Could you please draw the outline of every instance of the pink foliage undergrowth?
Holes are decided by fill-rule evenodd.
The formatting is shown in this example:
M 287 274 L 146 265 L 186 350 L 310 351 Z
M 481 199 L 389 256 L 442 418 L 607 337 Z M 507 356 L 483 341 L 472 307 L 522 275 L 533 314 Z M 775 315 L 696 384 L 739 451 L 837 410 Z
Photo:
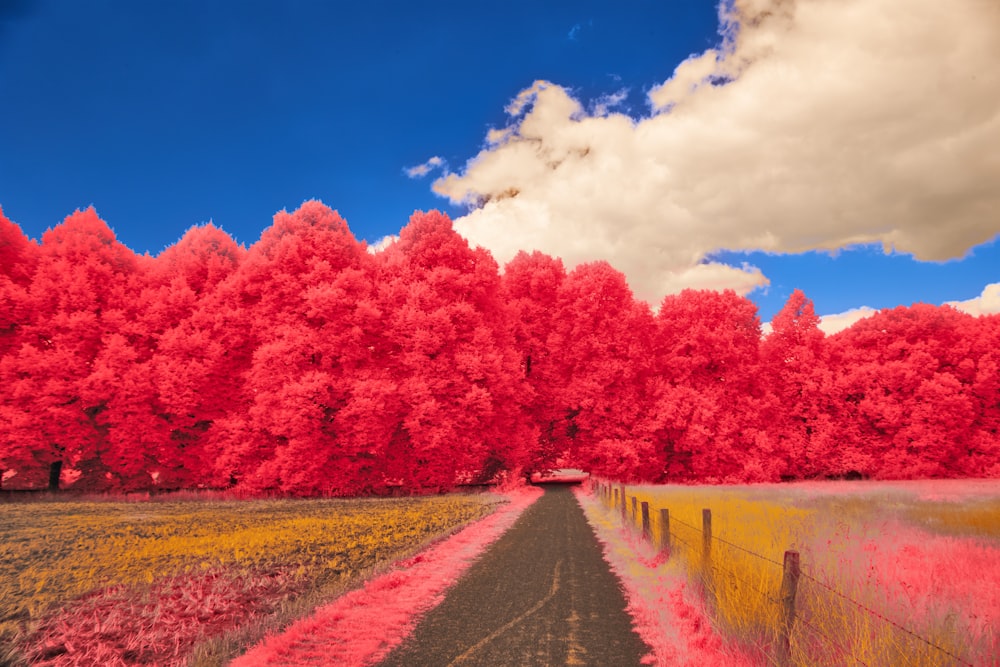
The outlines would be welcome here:
M 235 573 L 222 571 L 171 577 L 153 584 L 145 596 L 134 586 L 120 585 L 108 587 L 86 596 L 46 619 L 29 639 L 25 654 L 31 664 L 52 667 L 121 667 L 138 664 L 171 666 L 187 664 L 189 648 L 197 641 L 218 634 L 270 612 L 278 600 L 296 591 L 302 583 L 281 572 Z
M 859 581 L 864 590 L 873 592 L 868 602 L 904 624 L 920 628 L 947 625 L 964 638 L 966 646 L 974 646 L 995 659 L 1000 653 L 1000 597 L 1000 559 L 995 545 L 975 538 L 936 535 L 895 522 L 888 522 L 881 537 L 860 540 L 841 556 L 842 561 L 863 564 Z M 852 571 L 845 565 L 840 572 Z
M 499 538 L 542 493 L 537 487 L 524 487 L 505 494 L 511 501 L 489 516 L 465 528 L 454 535 L 409 559 L 399 562 L 393 570 L 368 582 L 363 586 L 318 609 L 312 616 L 294 623 L 282 634 L 269 637 L 232 663 L 232 667 L 335 665 L 354 667 L 374 664 L 385 657 L 411 633 L 420 617 L 442 601 L 448 588 L 458 579 L 487 546 Z
M 574 491 L 603 549 L 605 559 L 622 583 L 635 630 L 652 651 L 642 662 L 660 667 L 749 667 L 758 664 L 725 644 L 714 630 L 695 592 L 688 587 L 684 575 L 667 566 L 665 554 L 658 553 L 635 532 L 618 524 L 588 491 L 578 488 Z

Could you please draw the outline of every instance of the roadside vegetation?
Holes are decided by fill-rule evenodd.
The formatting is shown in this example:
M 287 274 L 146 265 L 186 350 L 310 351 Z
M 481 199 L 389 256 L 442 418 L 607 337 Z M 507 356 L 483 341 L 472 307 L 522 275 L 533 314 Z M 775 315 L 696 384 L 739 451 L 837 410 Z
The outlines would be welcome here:
M 95 665 L 160 664 L 220 664 L 270 631 L 278 630 L 318 605 L 359 584 L 364 577 L 490 511 L 497 497 L 484 494 L 392 499 L 341 500 L 329 499 L 308 500 L 91 502 L 61 501 L 0 504 L 0 664 Z
M 660 508 L 670 510 L 670 561 L 683 564 L 691 585 L 703 591 L 708 615 L 728 642 L 769 665 L 779 652 L 782 604 L 783 557 L 786 550 L 799 551 L 801 563 L 790 646 L 791 664 L 812 666 L 849 664 L 935 666 L 1000 664 L 1000 498 L 1000 489 L 995 482 L 953 481 L 893 483 L 820 483 L 723 487 L 703 486 L 627 486 L 627 521 L 636 527 L 642 520 L 631 513 L 631 496 L 648 503 L 653 512 L 651 544 L 661 544 Z M 702 509 L 711 509 L 713 538 L 706 558 Z

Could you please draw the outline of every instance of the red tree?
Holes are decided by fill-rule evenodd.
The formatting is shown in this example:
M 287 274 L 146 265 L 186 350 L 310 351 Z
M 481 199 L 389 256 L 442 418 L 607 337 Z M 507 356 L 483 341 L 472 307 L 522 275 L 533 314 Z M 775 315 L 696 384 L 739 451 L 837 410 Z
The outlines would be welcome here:
M 795 289 L 782 309 L 771 321 L 771 331 L 764 339 L 761 346 L 762 376 L 770 393 L 771 403 L 766 411 L 769 437 L 774 447 L 774 456 L 785 458 L 780 468 L 785 478 L 814 478 L 826 472 L 834 440 L 830 436 L 831 422 L 827 400 L 831 381 L 825 356 L 823 332 L 818 328 L 819 318 L 815 314 L 812 303 L 801 290 Z
M 349 399 L 348 373 L 367 356 L 364 330 L 358 326 L 370 314 L 372 258 L 352 235 L 342 217 L 319 202 L 310 201 L 293 213 L 278 212 L 272 225 L 252 247 L 234 275 L 222 285 L 214 308 L 225 333 L 220 350 L 222 363 L 209 369 L 227 368 L 240 382 L 231 388 L 229 414 L 213 421 L 210 440 L 222 473 L 249 490 L 272 490 L 296 494 L 350 493 L 357 490 L 364 454 L 341 426 L 340 412 Z
M 981 316 L 972 320 L 966 334 L 972 342 L 969 360 L 974 367 L 970 377 L 969 394 L 974 403 L 975 420 L 961 460 L 961 474 L 972 477 L 1000 477 L 1000 314 Z
M 67 473 L 82 475 L 81 484 L 98 488 L 114 485 L 113 475 L 102 460 L 107 434 L 99 416 L 107 407 L 107 395 L 92 392 L 88 383 L 95 361 L 109 338 L 130 318 L 130 283 L 139 269 L 136 255 L 115 240 L 113 233 L 92 208 L 77 212 L 43 236 L 38 262 L 26 301 L 33 319 L 21 332 L 17 353 L 5 355 L 0 362 L 0 382 L 6 389 L 4 399 L 4 423 L 9 443 L 5 468 L 28 471 L 48 470 L 49 484 L 54 488 Z
M 852 471 L 883 478 L 915 478 L 952 476 L 960 472 L 975 431 L 976 402 L 971 389 L 976 377 L 976 363 L 970 346 L 973 318 L 950 307 L 918 304 L 881 311 L 831 338 L 835 353 L 832 358 L 841 413 L 837 421 L 843 448 L 840 461 L 832 464 L 834 472 Z
M 636 427 L 647 403 L 644 392 L 650 374 L 649 355 L 654 327 L 652 313 L 645 303 L 635 301 L 623 275 L 604 261 L 581 265 L 568 274 L 559 289 L 552 329 L 546 344 L 552 361 L 554 381 L 553 403 L 561 420 L 554 429 L 553 438 L 574 463 L 592 471 L 624 478 L 647 477 L 644 467 L 652 463 L 652 444 L 646 434 L 637 432 Z
M 384 372 L 398 389 L 398 400 L 387 412 L 395 426 L 386 454 L 388 475 L 409 486 L 446 488 L 462 481 L 488 478 L 500 471 L 524 467 L 533 432 L 521 411 L 520 395 L 527 391 L 511 336 L 507 314 L 500 299 L 500 280 L 496 262 L 484 249 L 469 249 L 467 242 L 454 231 L 448 217 L 436 212 L 414 214 L 395 244 L 380 253 L 380 306 L 386 318 L 384 335 L 375 352 L 385 368 Z
M 530 473 L 559 467 L 565 444 L 563 439 L 565 412 L 561 412 L 556 399 L 557 392 L 561 390 L 558 359 L 563 350 L 549 348 L 549 342 L 557 312 L 559 293 L 567 274 L 561 260 L 536 251 L 530 254 L 520 252 L 505 267 L 502 279 L 503 298 L 512 323 L 513 342 L 520 360 L 525 382 L 531 389 L 521 396 L 526 418 L 538 433 Z
M 27 333 L 25 329 L 33 322 L 33 314 L 28 298 L 30 283 L 34 275 L 38 259 L 39 247 L 25 236 L 18 226 L 5 217 L 0 208 L 0 374 L 4 366 L 4 358 L 17 352 Z M 23 483 L 26 478 L 23 464 L 19 463 L 26 455 L 17 444 L 15 423 L 22 417 L 12 403 L 11 391 L 13 378 L 0 375 L 0 431 L 0 489 L 9 478 L 17 478 L 13 484 Z M 23 470 L 18 470 L 14 465 L 19 465 Z
M 768 438 L 767 425 L 762 420 L 759 362 L 760 325 L 754 304 L 730 291 L 721 292 L 685 290 L 679 294 L 665 297 L 659 311 L 654 355 L 660 376 L 654 394 L 651 428 L 655 433 L 655 448 L 666 478 L 729 481 L 753 481 L 776 479 L 781 465 Z
M 38 245 L 26 237 L 18 226 L 4 216 L 0 207 L 0 359 L 14 346 L 19 327 L 30 321 L 31 312 L 28 306 L 27 291 L 35 272 L 39 253 Z
M 113 402 L 107 418 L 116 422 L 111 444 L 118 452 L 128 451 L 131 442 L 141 450 L 144 463 L 134 479 L 165 489 L 223 484 L 214 473 L 211 457 L 205 450 L 205 432 L 213 420 L 228 413 L 227 399 L 233 383 L 224 370 L 213 375 L 210 371 L 226 354 L 210 325 L 217 316 L 215 290 L 236 268 L 246 252 L 221 230 L 210 224 L 192 228 L 176 243 L 146 263 L 145 282 L 138 298 L 138 310 L 131 341 L 105 360 L 109 366 L 122 365 L 107 376 L 132 390 L 118 395 L 127 400 Z

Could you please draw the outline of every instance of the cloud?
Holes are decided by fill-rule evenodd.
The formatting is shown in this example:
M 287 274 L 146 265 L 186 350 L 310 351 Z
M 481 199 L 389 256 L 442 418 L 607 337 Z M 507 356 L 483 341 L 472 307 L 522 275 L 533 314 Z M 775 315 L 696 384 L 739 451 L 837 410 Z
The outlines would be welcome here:
M 454 226 L 473 243 L 487 247 L 503 263 L 519 249 L 537 249 L 562 258 L 569 265 L 604 258 L 626 273 L 638 296 L 656 303 L 688 270 L 695 279 L 704 260 L 717 250 L 795 253 L 875 242 L 926 261 L 954 258 L 997 235 L 1000 200 L 1000 66 L 1000 3 L 982 0 L 735 0 L 723 4 L 721 45 L 680 64 L 671 78 L 649 92 L 650 116 L 638 119 L 596 107 L 590 113 L 562 87 L 541 80 L 522 92 L 509 105 L 510 127 L 492 132 L 486 147 L 457 174 L 443 175 L 432 186 L 438 194 L 475 207 Z M 744 271 L 736 269 L 733 285 L 745 285 Z
M 686 288 L 702 290 L 718 290 L 731 289 L 743 296 L 759 288 L 768 286 L 770 282 L 762 273 L 759 268 L 744 263 L 742 269 L 716 262 L 707 262 L 679 271 L 669 273 L 659 285 L 659 290 L 666 294 L 676 293 Z
M 986 286 L 978 297 L 962 301 L 948 301 L 943 305 L 950 305 L 961 311 L 975 316 L 1000 313 L 1000 283 L 993 283 Z M 840 313 L 820 316 L 819 328 L 828 335 L 841 331 L 848 328 L 858 321 L 875 314 L 880 311 L 867 306 L 863 306 Z M 770 332 L 770 323 L 766 323 L 765 328 Z
M 878 312 L 877 310 L 867 306 L 866 305 L 840 313 L 821 316 L 818 328 L 828 335 L 831 335 L 848 328 L 857 322 Z
M 959 310 L 975 316 L 1000 313 L 1000 283 L 993 283 L 986 286 L 978 297 L 962 301 L 951 301 L 945 303 Z
M 367 246 L 367 252 L 374 254 L 383 250 L 384 250 L 395 242 L 401 238 L 397 235 L 388 235 L 379 239 L 373 243 Z
M 579 38 L 583 29 L 593 27 L 593 20 L 591 19 L 584 23 L 575 23 L 567 33 L 567 39 L 571 41 L 577 41 Z
M 433 156 L 422 164 L 404 169 L 404 171 L 409 178 L 420 178 L 425 176 L 433 170 L 438 168 L 447 169 L 447 165 L 443 158 L 437 156 Z
M 627 99 L 629 91 L 626 87 L 615 92 L 602 95 L 592 102 L 590 106 L 590 116 L 607 116 L 614 109 L 622 107 Z

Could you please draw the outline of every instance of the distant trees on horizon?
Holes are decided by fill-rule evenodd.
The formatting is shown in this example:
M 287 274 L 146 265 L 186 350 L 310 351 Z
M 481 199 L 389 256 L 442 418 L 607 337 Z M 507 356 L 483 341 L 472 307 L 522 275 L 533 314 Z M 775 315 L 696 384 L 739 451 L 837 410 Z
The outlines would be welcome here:
M 657 311 L 635 299 L 623 275 L 605 262 L 586 263 L 567 272 L 561 261 L 538 252 L 518 254 L 502 271 L 488 251 L 470 247 L 440 212 L 415 213 L 394 244 L 372 254 L 337 213 L 313 200 L 292 213 L 281 212 L 248 250 L 211 224 L 190 229 L 181 240 L 155 257 L 137 255 L 119 242 L 93 209 L 76 212 L 35 243 L 0 212 L 0 467 L 3 488 L 69 487 L 97 491 L 228 487 L 293 495 L 351 495 L 439 489 L 569 465 L 615 479 L 655 482 L 746 482 L 855 476 L 890 479 L 1000 475 L 1000 315 L 973 317 L 948 306 L 915 305 L 882 311 L 830 337 L 821 332 L 810 300 L 796 290 L 763 336 L 755 304 L 733 292 L 687 291 L 665 297 Z

